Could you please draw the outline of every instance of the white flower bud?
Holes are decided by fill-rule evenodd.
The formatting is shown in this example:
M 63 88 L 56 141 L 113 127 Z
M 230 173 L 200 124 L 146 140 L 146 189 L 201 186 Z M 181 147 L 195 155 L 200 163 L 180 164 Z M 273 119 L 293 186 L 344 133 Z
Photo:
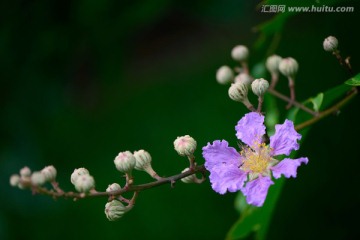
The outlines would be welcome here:
M 143 171 L 150 166 L 151 166 L 151 162 L 152 160 L 151 156 L 148 152 L 143 150 L 138 150 L 140 151 L 135 151 L 134 154 L 133 154 L 136 160 L 135 169 L 137 170 L 141 170 Z
M 77 168 L 79 169 L 75 169 L 71 175 L 71 183 L 75 185 L 75 183 L 78 178 L 79 177 L 85 175 L 89 175 L 89 171 L 85 168 Z
M 174 142 L 174 148 L 180 156 L 193 156 L 193 154 L 195 151 L 197 146 L 197 142 L 190 136 L 188 135 L 184 135 L 186 136 L 177 137 L 175 141 Z
M 36 186 L 40 186 L 44 184 L 46 181 L 45 176 L 40 172 L 34 172 L 31 176 L 31 183 Z
M 20 176 L 17 174 L 13 174 L 12 176 L 11 174 L 10 181 L 10 185 L 13 187 L 19 186 L 18 185 L 20 182 Z
M 106 203 L 105 208 L 105 213 L 107 218 L 111 221 L 115 221 L 121 218 L 129 209 L 124 206 L 120 201 L 116 200 L 112 200 L 111 202 Z
M 216 79 L 219 84 L 227 84 L 233 81 L 234 79 L 234 74 L 231 68 L 227 66 L 221 66 L 217 71 L 216 75 Z
M 337 38 L 333 37 L 334 36 L 330 36 L 326 38 L 323 43 L 323 47 L 325 51 L 332 52 L 336 51 L 338 46 L 338 42 Z
M 190 175 L 181 179 L 182 182 L 187 183 L 196 183 L 198 179 L 196 178 L 195 174 L 191 174 L 193 175 Z M 187 168 L 183 170 L 182 173 L 186 172 L 190 169 L 188 168 Z
M 273 56 L 269 56 L 266 61 L 266 67 L 268 71 L 272 74 L 278 74 L 279 70 L 279 65 L 282 59 L 280 56 L 276 55 L 271 55 Z
M 246 84 L 238 82 L 232 84 L 231 85 L 228 91 L 229 96 L 232 100 L 240 102 L 248 101 L 248 88 Z
M 31 171 L 29 167 L 26 166 L 24 167 L 20 170 L 20 175 L 22 178 L 26 178 L 31 176 Z
M 250 84 L 251 84 L 253 80 L 251 76 L 249 74 L 243 73 L 238 74 L 235 78 L 235 83 L 240 82 L 238 83 L 242 83 L 248 86 L 250 86 Z
M 248 57 L 249 53 L 248 48 L 246 46 L 242 45 L 237 45 L 232 49 L 231 54 L 232 58 L 237 61 L 246 61 Z
M 136 164 L 136 160 L 132 153 L 130 151 L 126 151 L 124 152 L 120 152 L 114 161 L 116 167 L 118 171 L 125 173 L 129 173 L 132 171 Z
M 269 87 L 269 85 L 268 81 L 262 78 L 258 79 L 256 79 L 252 82 L 251 86 L 253 93 L 259 97 L 262 97 L 265 93 Z
M 282 59 L 279 65 L 279 69 L 282 74 L 287 77 L 294 78 L 296 74 L 298 71 L 299 66 L 297 62 L 294 58 L 289 57 L 287 58 Z
M 106 188 L 106 192 L 109 192 L 121 190 L 121 186 L 117 183 L 112 183 L 114 184 L 109 185 L 107 189 Z
M 78 176 L 74 184 L 75 188 L 77 191 L 85 193 L 88 192 L 95 187 L 95 182 L 93 177 L 88 174 L 83 174 L 85 175 Z
M 57 171 L 54 166 L 50 165 L 52 166 L 48 166 L 42 169 L 41 172 L 45 177 L 45 180 L 50 182 L 55 180 L 57 173 Z

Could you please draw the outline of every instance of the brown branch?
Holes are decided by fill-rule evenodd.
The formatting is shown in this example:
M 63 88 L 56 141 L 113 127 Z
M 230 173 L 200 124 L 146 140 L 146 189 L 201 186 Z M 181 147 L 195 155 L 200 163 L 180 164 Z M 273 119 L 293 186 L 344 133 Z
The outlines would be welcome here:
M 34 193 L 36 193 L 50 196 L 54 198 L 61 198 L 59 197 L 67 198 L 71 198 L 75 200 L 79 199 L 95 197 L 104 197 L 102 196 L 113 197 L 120 196 L 121 194 L 129 192 L 138 192 L 155 187 L 161 186 L 162 185 L 169 184 L 173 187 L 176 181 L 196 173 L 201 173 L 204 179 L 206 171 L 204 165 L 199 165 L 201 166 L 196 166 L 192 169 L 183 173 L 160 179 L 156 181 L 144 184 L 138 185 L 132 185 L 126 186 L 120 190 L 109 192 L 102 192 L 92 191 L 88 194 L 73 192 L 66 192 L 62 191 L 62 192 L 52 190 L 42 187 L 33 186 L 30 181 L 22 182 L 22 183 L 31 188 Z
M 291 104 L 293 105 L 316 117 L 317 115 L 318 117 L 319 113 L 312 110 L 308 108 L 302 104 L 296 101 L 293 101 L 288 97 L 282 94 L 274 89 L 270 89 L 269 87 L 268 92 L 271 94 L 289 103 L 293 103 Z
M 358 92 L 357 88 L 355 86 L 346 97 L 331 107 L 319 113 L 318 116 L 315 117 L 296 126 L 295 127 L 296 130 L 298 131 L 313 124 L 317 122 L 323 118 L 333 113 L 335 113 L 342 107 L 347 103 L 354 97 L 355 97 Z
M 340 54 L 341 53 L 337 50 L 336 49 L 333 53 L 332 51 L 333 54 L 337 59 L 340 65 L 346 68 L 346 70 L 350 73 L 348 74 L 353 75 L 353 73 L 350 63 L 350 57 L 348 57 L 344 60 Z

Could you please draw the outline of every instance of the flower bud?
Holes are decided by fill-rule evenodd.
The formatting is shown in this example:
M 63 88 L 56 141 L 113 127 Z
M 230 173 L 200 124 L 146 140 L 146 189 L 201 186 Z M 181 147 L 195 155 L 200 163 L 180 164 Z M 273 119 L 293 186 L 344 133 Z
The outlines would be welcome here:
M 71 183 L 75 185 L 75 183 L 78 178 L 79 177 L 85 175 L 89 175 L 89 171 L 85 168 L 77 168 L 79 169 L 75 169 L 71 175 Z
M 12 176 L 11 174 L 10 181 L 10 185 L 13 187 L 19 186 L 18 185 L 20 182 L 20 176 L 17 174 L 13 174 Z
M 256 79 L 252 82 L 251 86 L 253 93 L 259 97 L 262 97 L 265 93 L 269 87 L 269 85 L 268 81 L 262 78 L 258 79 Z
M 105 208 L 105 213 L 107 218 L 111 221 L 115 221 L 121 218 L 129 209 L 123 205 L 120 201 L 116 200 L 112 200 L 111 202 L 106 203 Z
M 52 166 L 48 166 L 42 169 L 41 172 L 44 175 L 45 179 L 45 180 L 50 182 L 55 180 L 57 173 L 57 171 L 54 166 L 50 165 Z
M 152 160 L 151 156 L 148 152 L 143 150 L 138 150 L 140 151 L 135 151 L 133 155 L 134 156 L 136 161 L 135 168 L 136 170 L 140 170 L 144 171 L 148 166 L 151 166 L 151 162 Z
M 271 55 L 273 56 L 269 56 L 266 61 L 266 67 L 268 71 L 272 74 L 278 74 L 279 70 L 279 65 L 282 59 L 280 56 L 276 55 Z
M 186 136 L 177 137 L 175 141 L 174 142 L 174 148 L 180 156 L 193 156 L 194 151 L 195 151 L 197 146 L 197 142 L 190 136 L 188 135 L 184 135 Z
M 116 167 L 118 171 L 125 173 L 129 173 L 132 171 L 136 164 L 136 160 L 132 153 L 130 151 L 126 151 L 124 152 L 120 152 L 114 161 Z
M 250 84 L 251 84 L 253 80 L 251 76 L 249 74 L 243 73 L 238 74 L 235 78 L 235 83 L 237 83 L 237 82 L 245 84 L 246 86 L 250 86 Z
M 181 179 L 182 182 L 187 183 L 196 183 L 198 179 L 196 178 L 195 174 L 191 174 L 193 175 L 190 175 Z M 186 172 L 190 169 L 188 168 L 187 168 L 183 170 L 182 173 Z
M 95 187 L 95 182 L 93 177 L 88 174 L 83 174 L 85 175 L 78 176 L 74 184 L 75 188 L 78 192 L 82 192 L 84 193 L 88 192 Z
M 323 43 L 323 47 L 325 51 L 332 52 L 336 51 L 338 46 L 338 42 L 337 38 L 333 37 L 334 36 L 330 36 L 326 38 Z
M 282 59 L 279 65 L 279 69 L 282 74 L 287 77 L 294 78 L 298 70 L 299 66 L 297 62 L 294 58 L 289 57 L 287 58 Z
M 248 57 L 249 53 L 248 48 L 246 46 L 242 45 L 237 45 L 232 49 L 231 54 L 232 58 L 237 61 L 246 61 Z
M 221 66 L 217 71 L 216 75 L 216 79 L 219 84 L 227 84 L 233 81 L 234 79 L 234 74 L 231 68 L 227 66 Z
M 107 187 L 106 192 L 109 192 L 121 190 L 121 186 L 117 183 L 112 183 L 114 184 L 108 185 L 108 189 Z
M 24 167 L 20 170 L 20 175 L 22 178 L 26 178 L 31 176 L 31 171 L 29 167 L 26 166 Z
M 231 85 L 228 91 L 229 96 L 232 100 L 240 102 L 248 101 L 248 88 L 246 84 L 238 82 L 232 84 Z
M 40 186 L 44 184 L 46 181 L 45 176 L 40 172 L 34 172 L 31 176 L 31 183 L 36 186 Z

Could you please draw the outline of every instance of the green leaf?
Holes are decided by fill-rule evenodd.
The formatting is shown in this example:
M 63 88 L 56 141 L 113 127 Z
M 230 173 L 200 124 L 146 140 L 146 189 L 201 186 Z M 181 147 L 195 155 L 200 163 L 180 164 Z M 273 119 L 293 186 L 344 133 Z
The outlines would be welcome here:
M 228 240 L 243 239 L 255 232 L 255 238 L 259 240 L 265 239 L 268 228 L 270 224 L 271 218 L 276 206 L 277 199 L 279 198 L 282 189 L 285 182 L 284 178 L 275 180 L 275 184 L 270 187 L 267 198 L 263 207 L 259 208 L 247 205 L 243 202 L 245 198 L 240 194 L 238 194 L 235 204 L 237 209 L 240 213 L 240 217 L 237 222 L 234 223 L 227 235 L 226 239 Z M 303 101 L 309 103 L 315 101 L 319 110 L 322 108 L 326 108 L 330 106 L 338 99 L 351 89 L 351 87 L 344 84 L 342 84 L 327 91 L 319 94 L 316 97 Z M 295 122 L 293 123 L 300 123 L 312 117 L 307 113 L 297 108 L 293 108 L 287 113 L 287 118 Z M 277 112 L 276 105 L 270 104 L 264 106 L 268 107 L 266 112 L 271 115 L 273 111 L 273 107 Z M 301 131 L 302 137 L 301 142 L 303 142 L 310 129 L 309 127 Z M 294 158 L 296 153 L 295 151 L 290 157 Z M 265 103 L 269 100 L 266 99 Z
M 346 81 L 345 84 L 352 86 L 360 86 L 360 73 L 358 74 L 352 78 Z
M 324 95 L 323 93 L 319 93 L 316 97 L 312 98 L 310 98 L 311 103 L 312 102 L 314 110 L 317 112 L 320 110 L 321 105 L 323 101 Z

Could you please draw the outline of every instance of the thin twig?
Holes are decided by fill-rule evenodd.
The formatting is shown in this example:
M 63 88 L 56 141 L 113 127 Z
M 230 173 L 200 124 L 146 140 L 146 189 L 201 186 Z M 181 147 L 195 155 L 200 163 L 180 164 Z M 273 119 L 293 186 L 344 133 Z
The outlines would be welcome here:
M 292 104 L 295 106 L 316 117 L 317 115 L 318 117 L 319 113 L 312 110 L 308 108 L 302 104 L 296 101 L 293 101 L 293 103 L 289 97 L 288 97 L 282 94 L 274 89 L 270 89 L 269 87 L 268 92 L 271 94 L 289 103 L 292 102 Z
M 277 83 L 279 78 L 279 74 L 277 73 L 271 73 L 271 83 L 269 89 L 275 89 L 275 87 Z
M 348 95 L 343 99 L 331 107 L 319 113 L 317 117 L 315 117 L 296 126 L 295 127 L 296 130 L 298 131 L 313 124 L 317 122 L 323 118 L 333 113 L 335 113 L 342 107 L 352 99 L 358 92 L 357 88 L 354 87 Z
M 332 52 L 335 57 L 336 57 L 339 62 L 340 65 L 345 67 L 351 76 L 352 74 L 353 76 L 353 72 L 350 64 L 349 58 L 350 60 L 349 56 L 345 61 L 340 54 L 339 50 L 334 50 L 336 51 Z
M 196 166 L 188 171 L 175 175 L 168 177 L 152 182 L 144 184 L 138 185 L 127 185 L 122 189 L 110 192 L 98 192 L 94 191 L 87 194 L 82 193 L 70 192 L 58 192 L 42 187 L 32 186 L 30 181 L 24 182 L 24 184 L 32 189 L 34 193 L 42 194 L 44 195 L 48 195 L 54 198 L 71 198 L 75 200 L 80 199 L 95 197 L 101 197 L 106 196 L 111 197 L 115 197 L 119 196 L 124 193 L 129 192 L 138 192 L 155 187 L 157 187 L 165 184 L 169 184 L 173 185 L 176 181 L 193 174 L 198 173 L 202 173 L 205 177 L 206 170 L 203 164 L 199 166 Z
M 258 99 L 258 105 L 257 112 L 261 113 L 263 102 L 264 99 L 263 96 L 259 96 Z
M 290 94 L 290 100 L 291 100 L 286 107 L 287 109 L 291 108 L 291 107 L 293 104 L 296 98 L 295 95 L 295 83 L 293 77 L 288 77 L 289 84 Z

